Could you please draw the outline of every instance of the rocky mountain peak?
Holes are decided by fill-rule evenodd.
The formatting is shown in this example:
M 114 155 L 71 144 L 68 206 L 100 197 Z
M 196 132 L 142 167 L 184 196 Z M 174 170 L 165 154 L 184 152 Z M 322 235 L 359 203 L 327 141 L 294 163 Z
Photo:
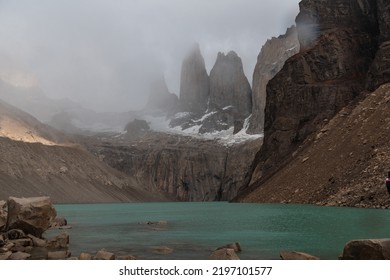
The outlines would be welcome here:
M 209 77 L 206 70 L 205 66 L 205 62 L 200 50 L 199 44 L 195 44 L 192 49 L 183 61 L 181 71 L 180 96 L 180 106 L 182 111 L 192 112 L 197 113 L 206 111 L 209 94 Z
M 230 51 L 226 56 L 224 53 L 218 53 L 216 62 L 210 73 L 210 96 L 209 109 L 212 110 L 216 108 L 223 108 L 229 106 L 234 107 L 237 112 L 243 116 L 246 117 L 250 115 L 252 107 L 251 92 L 251 87 L 244 73 L 241 59 L 234 51 Z

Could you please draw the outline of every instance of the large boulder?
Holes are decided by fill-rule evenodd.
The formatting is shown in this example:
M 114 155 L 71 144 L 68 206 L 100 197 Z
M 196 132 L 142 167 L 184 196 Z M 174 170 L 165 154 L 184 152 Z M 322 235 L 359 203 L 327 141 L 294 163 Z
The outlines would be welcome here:
M 115 260 L 115 254 L 112 253 L 104 250 L 101 250 L 97 252 L 95 256 L 95 260 Z
M 5 228 L 7 220 L 7 206 L 6 201 L 1 200 L 0 203 L 0 233 Z
M 33 235 L 37 237 L 41 237 L 43 232 L 49 228 L 56 216 L 56 212 L 49 197 L 42 197 L 22 198 L 10 197 L 7 202 L 8 206 L 8 211 L 7 230 L 14 229 L 21 229 L 24 233 Z
M 344 248 L 342 255 L 339 259 L 350 260 L 390 260 L 390 239 L 366 239 L 364 240 L 354 240 L 347 243 Z

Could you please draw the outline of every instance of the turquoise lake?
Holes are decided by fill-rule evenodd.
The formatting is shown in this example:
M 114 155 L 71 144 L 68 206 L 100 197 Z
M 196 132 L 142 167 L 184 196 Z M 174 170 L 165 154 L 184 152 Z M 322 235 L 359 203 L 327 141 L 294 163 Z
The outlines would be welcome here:
M 70 235 L 70 249 L 74 257 L 81 252 L 93 253 L 103 248 L 119 255 L 132 254 L 141 259 L 206 259 L 212 250 L 220 246 L 237 241 L 240 242 L 243 250 L 238 256 L 242 259 L 279 259 L 279 251 L 303 251 L 318 256 L 323 259 L 337 259 L 347 241 L 354 239 L 390 237 L 390 210 L 384 210 L 324 207 L 304 205 L 213 203 L 131 203 L 127 204 L 92 204 L 56 205 L 58 215 L 66 218 L 72 229 L 67 230 Z M 164 256 L 153 251 L 155 246 L 167 246 L 174 249 L 173 253 Z M 167 221 L 168 225 L 146 225 L 147 221 Z M 49 231 L 47 235 L 54 235 L 57 231 Z

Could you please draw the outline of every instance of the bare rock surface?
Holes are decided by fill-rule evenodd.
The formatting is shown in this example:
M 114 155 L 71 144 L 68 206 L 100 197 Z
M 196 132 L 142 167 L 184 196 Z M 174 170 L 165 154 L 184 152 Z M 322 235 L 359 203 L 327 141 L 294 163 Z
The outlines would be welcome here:
M 235 250 L 233 249 L 224 248 L 215 251 L 211 253 L 208 259 L 211 260 L 238 260 L 240 259 L 235 252 Z
M 348 242 L 345 246 L 341 257 L 339 258 L 346 260 L 390 260 L 390 239 L 367 239 L 365 240 L 355 240 Z
M 42 233 L 48 229 L 56 216 L 56 212 L 49 197 L 42 197 L 22 198 L 10 197 L 7 202 L 8 208 L 7 229 L 19 229 L 23 230 L 26 234 L 31 234 L 37 237 L 41 237 Z
M 319 260 L 319 258 L 315 256 L 311 255 L 307 253 L 302 252 L 298 252 L 294 251 L 290 252 L 285 251 L 280 253 L 280 258 L 283 260 Z

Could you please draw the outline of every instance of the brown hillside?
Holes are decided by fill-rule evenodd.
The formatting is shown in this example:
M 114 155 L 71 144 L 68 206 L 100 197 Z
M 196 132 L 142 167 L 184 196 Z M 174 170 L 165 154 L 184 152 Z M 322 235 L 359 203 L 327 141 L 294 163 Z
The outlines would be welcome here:
M 48 126 L 44 125 L 31 116 L 5 103 L 0 102 L 0 200 L 6 199 L 10 196 L 24 197 L 33 196 L 50 196 L 55 203 L 85 203 L 108 202 L 147 201 L 166 200 L 164 196 L 157 193 L 152 193 L 142 188 L 130 177 L 108 166 L 87 151 L 73 144 L 63 144 L 67 137 Z
M 318 132 L 310 136 L 294 154 L 288 164 L 283 167 L 275 174 L 263 183 L 257 182 L 252 185 L 253 193 L 242 195 L 239 200 L 243 202 L 273 202 L 296 203 L 314 203 L 322 205 L 332 205 L 383 208 L 390 208 L 390 198 L 385 187 L 385 178 L 390 168 L 390 84 L 385 84 L 374 92 L 366 95 L 358 104 L 347 106 L 330 121 L 324 119 L 324 127 Z

